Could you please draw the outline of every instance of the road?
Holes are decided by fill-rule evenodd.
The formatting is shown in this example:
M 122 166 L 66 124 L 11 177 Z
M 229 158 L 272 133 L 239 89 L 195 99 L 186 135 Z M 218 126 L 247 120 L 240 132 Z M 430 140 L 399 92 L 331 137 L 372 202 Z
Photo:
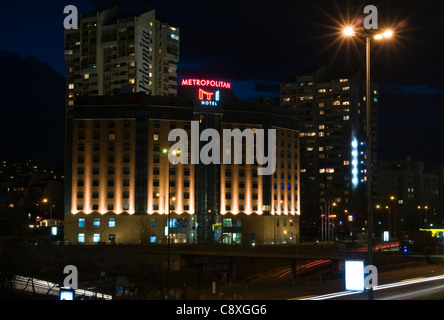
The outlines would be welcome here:
M 374 289 L 373 300 L 429 300 L 444 300 L 444 275 L 440 275 L 429 277 L 420 277 L 412 279 L 407 279 L 397 282 L 380 285 Z M 340 292 L 317 296 L 313 296 L 291 299 L 289 300 L 368 300 L 369 298 L 368 293 L 359 293 L 342 291 Z

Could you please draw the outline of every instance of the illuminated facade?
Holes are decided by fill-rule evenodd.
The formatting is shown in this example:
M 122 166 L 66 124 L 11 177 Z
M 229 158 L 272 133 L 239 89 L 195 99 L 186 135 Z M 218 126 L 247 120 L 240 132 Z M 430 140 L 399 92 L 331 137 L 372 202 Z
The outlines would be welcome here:
M 251 243 L 296 243 L 299 238 L 300 197 L 299 192 L 299 133 L 296 121 L 290 116 L 280 113 L 278 108 L 268 105 L 241 103 L 231 99 L 232 95 L 226 87 L 190 86 L 183 91 L 183 99 L 134 95 L 107 97 L 81 97 L 77 99 L 67 124 L 69 134 L 67 140 L 70 175 L 66 175 L 67 199 L 65 210 L 65 240 L 72 243 L 166 243 L 168 234 L 173 243 L 221 243 L 228 244 Z M 276 153 L 276 170 L 270 175 L 259 175 L 257 169 L 265 166 L 257 163 L 247 164 L 247 153 L 243 152 L 240 164 L 214 163 L 206 164 L 193 158 L 193 128 L 197 124 L 199 135 L 207 129 L 213 129 L 222 134 L 223 130 L 250 129 L 256 137 L 258 130 L 276 130 L 277 144 L 270 150 Z M 176 141 L 168 141 L 168 136 L 174 129 L 182 129 L 190 137 L 187 155 L 183 149 L 176 153 L 189 159 L 188 163 L 169 162 L 168 155 Z M 217 105 L 202 105 L 199 95 L 200 90 L 210 93 L 220 89 L 220 100 Z M 201 157 L 209 141 L 197 140 Z M 246 138 L 240 145 L 246 151 Z
M 74 105 L 75 96 L 112 95 L 123 93 L 144 93 L 148 95 L 165 96 L 177 96 L 177 64 L 179 60 L 179 52 L 180 30 L 156 19 L 155 10 L 148 10 L 137 14 L 127 15 L 119 13 L 117 5 L 82 16 L 79 22 L 79 29 L 65 30 L 65 58 L 67 65 L 67 101 L 68 109 Z
M 328 74 L 325 68 L 307 70 L 291 80 L 282 84 L 281 89 L 281 107 L 294 115 L 300 123 L 301 133 L 301 172 L 302 204 L 303 220 L 312 226 L 321 224 L 320 216 L 326 213 L 333 216 L 335 225 L 338 231 L 348 220 L 353 220 L 355 228 L 360 223 L 365 224 L 366 202 L 366 140 L 366 117 L 365 84 L 359 72 L 337 76 Z M 372 90 L 372 130 L 373 170 L 377 170 L 377 117 L 379 101 L 378 91 L 375 86 Z

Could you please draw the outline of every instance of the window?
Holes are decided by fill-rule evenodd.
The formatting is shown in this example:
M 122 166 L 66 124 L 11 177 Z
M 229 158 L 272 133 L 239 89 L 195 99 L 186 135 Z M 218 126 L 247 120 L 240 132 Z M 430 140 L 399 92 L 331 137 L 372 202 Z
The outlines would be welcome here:
M 78 236 L 78 242 L 80 243 L 84 243 L 85 241 L 85 234 L 83 233 L 79 233 Z
M 124 211 L 128 211 L 129 209 L 129 204 L 124 204 L 123 203 L 122 208 Z
M 95 218 L 93 222 L 93 226 L 96 227 L 100 227 L 100 218 Z
M 116 225 L 115 218 L 109 218 L 108 225 L 110 228 L 114 228 Z
M 93 242 L 95 243 L 99 243 L 100 241 L 100 234 L 98 233 L 94 233 L 93 236 Z
M 85 227 L 85 219 L 83 218 L 79 218 L 78 223 L 78 227 Z

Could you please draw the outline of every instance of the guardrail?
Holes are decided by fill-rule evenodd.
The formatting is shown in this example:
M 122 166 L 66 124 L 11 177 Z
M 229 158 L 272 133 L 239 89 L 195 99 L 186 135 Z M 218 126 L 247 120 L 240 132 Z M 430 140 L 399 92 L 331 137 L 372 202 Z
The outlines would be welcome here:
M 59 296 L 60 292 L 60 288 L 59 284 L 53 283 L 45 280 L 41 280 L 23 276 L 16 276 L 13 281 L 13 288 L 17 290 L 32 292 L 36 294 L 44 295 Z M 75 292 L 76 297 L 83 297 L 88 298 L 108 300 L 112 300 L 112 296 L 107 294 L 97 292 L 86 289 L 76 289 Z

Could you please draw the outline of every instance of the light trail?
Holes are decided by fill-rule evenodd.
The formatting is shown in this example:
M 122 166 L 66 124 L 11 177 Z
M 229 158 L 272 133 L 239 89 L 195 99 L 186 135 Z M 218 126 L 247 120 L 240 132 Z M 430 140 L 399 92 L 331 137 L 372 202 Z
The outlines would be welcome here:
M 374 291 L 389 289 L 397 287 L 406 286 L 416 284 L 423 283 L 440 280 L 444 280 L 444 275 L 432 277 L 423 278 L 419 278 L 408 280 L 404 280 L 399 282 L 388 284 L 376 286 L 373 290 Z M 348 296 L 352 295 L 366 293 L 364 292 L 342 291 L 344 292 L 339 292 L 323 295 L 310 297 L 294 298 L 288 300 L 326 300 L 331 299 Z
M 317 260 L 304 265 L 299 266 L 295 269 L 299 270 L 303 268 L 306 269 L 324 264 L 331 262 L 331 260 Z M 272 276 L 273 278 L 279 276 L 279 278 L 281 278 L 291 273 L 291 268 L 287 268 L 285 269 L 280 271 Z

